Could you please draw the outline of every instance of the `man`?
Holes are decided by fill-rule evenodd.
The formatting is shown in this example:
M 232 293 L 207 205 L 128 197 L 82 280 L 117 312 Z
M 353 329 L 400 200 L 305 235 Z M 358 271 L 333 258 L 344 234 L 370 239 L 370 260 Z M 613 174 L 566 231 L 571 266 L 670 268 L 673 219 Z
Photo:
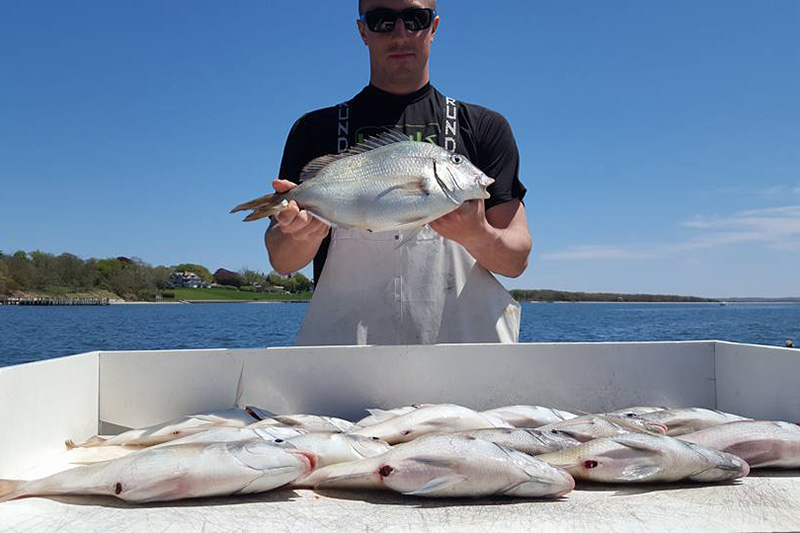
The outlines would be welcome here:
M 358 30 L 370 53 L 370 84 L 348 102 L 304 115 L 294 124 L 286 143 L 279 179 L 272 182 L 278 193 L 293 188 L 302 168 L 315 157 L 340 152 L 387 128 L 396 126 L 415 140 L 434 143 L 466 156 L 496 182 L 489 187 L 490 199 L 467 202 L 455 211 L 435 221 L 405 243 L 406 232 L 375 233 L 329 227 L 293 202 L 274 218 L 264 238 L 274 270 L 285 274 L 301 269 L 313 259 L 316 290 L 296 343 L 300 345 L 363 344 L 404 344 L 462 342 L 517 342 L 519 327 L 519 306 L 489 272 L 516 278 L 526 269 L 531 243 L 522 199 L 526 191 L 518 179 L 518 151 L 510 127 L 501 115 L 479 106 L 458 102 L 439 93 L 429 80 L 429 54 L 440 20 L 435 11 L 435 0 L 360 0 Z

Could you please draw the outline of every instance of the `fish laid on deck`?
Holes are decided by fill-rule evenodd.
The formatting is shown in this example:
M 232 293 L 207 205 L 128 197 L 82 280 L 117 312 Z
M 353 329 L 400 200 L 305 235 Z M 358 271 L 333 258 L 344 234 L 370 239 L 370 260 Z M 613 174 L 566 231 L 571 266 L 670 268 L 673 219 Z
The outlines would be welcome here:
M 496 415 L 505 419 L 515 427 L 534 428 L 574 418 L 579 416 L 570 412 L 552 408 L 534 405 L 512 405 L 493 409 L 483 412 L 486 413 Z
M 667 431 L 665 425 L 648 421 L 636 416 L 630 417 L 605 414 L 598 415 L 585 415 L 560 422 L 538 427 L 542 431 L 556 433 L 570 437 L 583 442 L 598 438 L 615 436 L 630 433 L 646 433 L 663 434 Z
M 672 482 L 683 480 L 703 482 L 719 482 L 745 477 L 749 472 L 749 467 L 745 461 L 736 456 L 667 436 L 632 433 L 618 436 L 595 439 L 576 447 L 538 456 L 542 460 L 566 470 L 577 479 L 610 483 Z
M 639 415 L 643 419 L 651 422 L 663 424 L 667 427 L 667 436 L 678 436 L 734 421 L 749 420 L 748 418 L 733 414 L 720 411 L 702 408 L 690 408 L 667 409 Z
M 187 444 L 145 449 L 115 460 L 79 467 L 32 481 L 0 480 L 0 501 L 27 496 L 68 494 L 77 495 L 100 495 L 113 496 L 131 502 L 169 501 L 190 498 L 264 492 L 287 484 L 312 470 L 315 460 L 313 456 L 295 449 L 283 448 L 261 440 L 246 440 L 234 442 L 206 444 Z
M 505 421 L 498 417 L 481 413 L 461 406 L 450 404 L 439 404 L 422 407 L 374 425 L 356 430 L 351 432 L 352 434 L 379 438 L 391 444 L 395 444 L 410 441 L 421 436 L 432 433 L 451 432 L 475 429 L 513 427 Z
M 431 435 L 394 447 L 391 451 L 374 458 L 331 466 L 318 470 L 303 481 L 304 485 L 319 488 L 344 488 L 389 489 L 408 495 L 431 497 L 473 497 L 499 495 L 533 498 L 558 498 L 574 489 L 574 481 L 569 474 L 542 461 L 512 449 L 470 437 L 451 435 Z
M 741 457 L 753 468 L 800 468 L 800 426 L 790 422 L 744 420 L 716 426 L 680 436 L 681 440 L 706 446 Z

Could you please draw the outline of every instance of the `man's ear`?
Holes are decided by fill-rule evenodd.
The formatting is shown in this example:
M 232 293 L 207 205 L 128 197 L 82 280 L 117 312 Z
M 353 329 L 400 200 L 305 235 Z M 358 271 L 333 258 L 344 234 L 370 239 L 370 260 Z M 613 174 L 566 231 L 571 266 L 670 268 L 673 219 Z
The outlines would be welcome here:
M 362 41 L 365 45 L 368 45 L 367 41 L 366 30 L 365 24 L 361 20 L 357 20 L 357 25 Z
M 431 42 L 435 36 L 439 23 L 440 17 L 437 15 L 432 24 L 431 35 Z

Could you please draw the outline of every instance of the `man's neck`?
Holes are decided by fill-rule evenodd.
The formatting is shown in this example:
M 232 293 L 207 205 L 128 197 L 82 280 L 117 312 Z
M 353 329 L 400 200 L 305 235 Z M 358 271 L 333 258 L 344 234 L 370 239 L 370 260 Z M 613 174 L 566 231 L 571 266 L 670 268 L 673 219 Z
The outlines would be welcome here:
M 415 92 L 426 86 L 429 82 L 429 76 L 425 75 L 418 80 L 410 82 L 405 80 L 401 82 L 397 81 L 376 79 L 374 76 L 370 78 L 370 83 L 379 89 L 388 93 L 396 95 L 407 95 Z

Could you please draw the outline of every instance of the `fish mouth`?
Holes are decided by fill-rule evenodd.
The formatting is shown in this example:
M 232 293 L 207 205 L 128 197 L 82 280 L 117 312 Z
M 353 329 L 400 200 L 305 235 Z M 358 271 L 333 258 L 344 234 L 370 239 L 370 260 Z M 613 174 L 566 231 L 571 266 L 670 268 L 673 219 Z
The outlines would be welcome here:
M 298 449 L 287 449 L 286 451 L 295 455 L 298 459 L 302 461 L 306 467 L 306 474 L 313 472 L 316 468 L 318 463 L 318 459 L 317 455 L 310 452 Z

